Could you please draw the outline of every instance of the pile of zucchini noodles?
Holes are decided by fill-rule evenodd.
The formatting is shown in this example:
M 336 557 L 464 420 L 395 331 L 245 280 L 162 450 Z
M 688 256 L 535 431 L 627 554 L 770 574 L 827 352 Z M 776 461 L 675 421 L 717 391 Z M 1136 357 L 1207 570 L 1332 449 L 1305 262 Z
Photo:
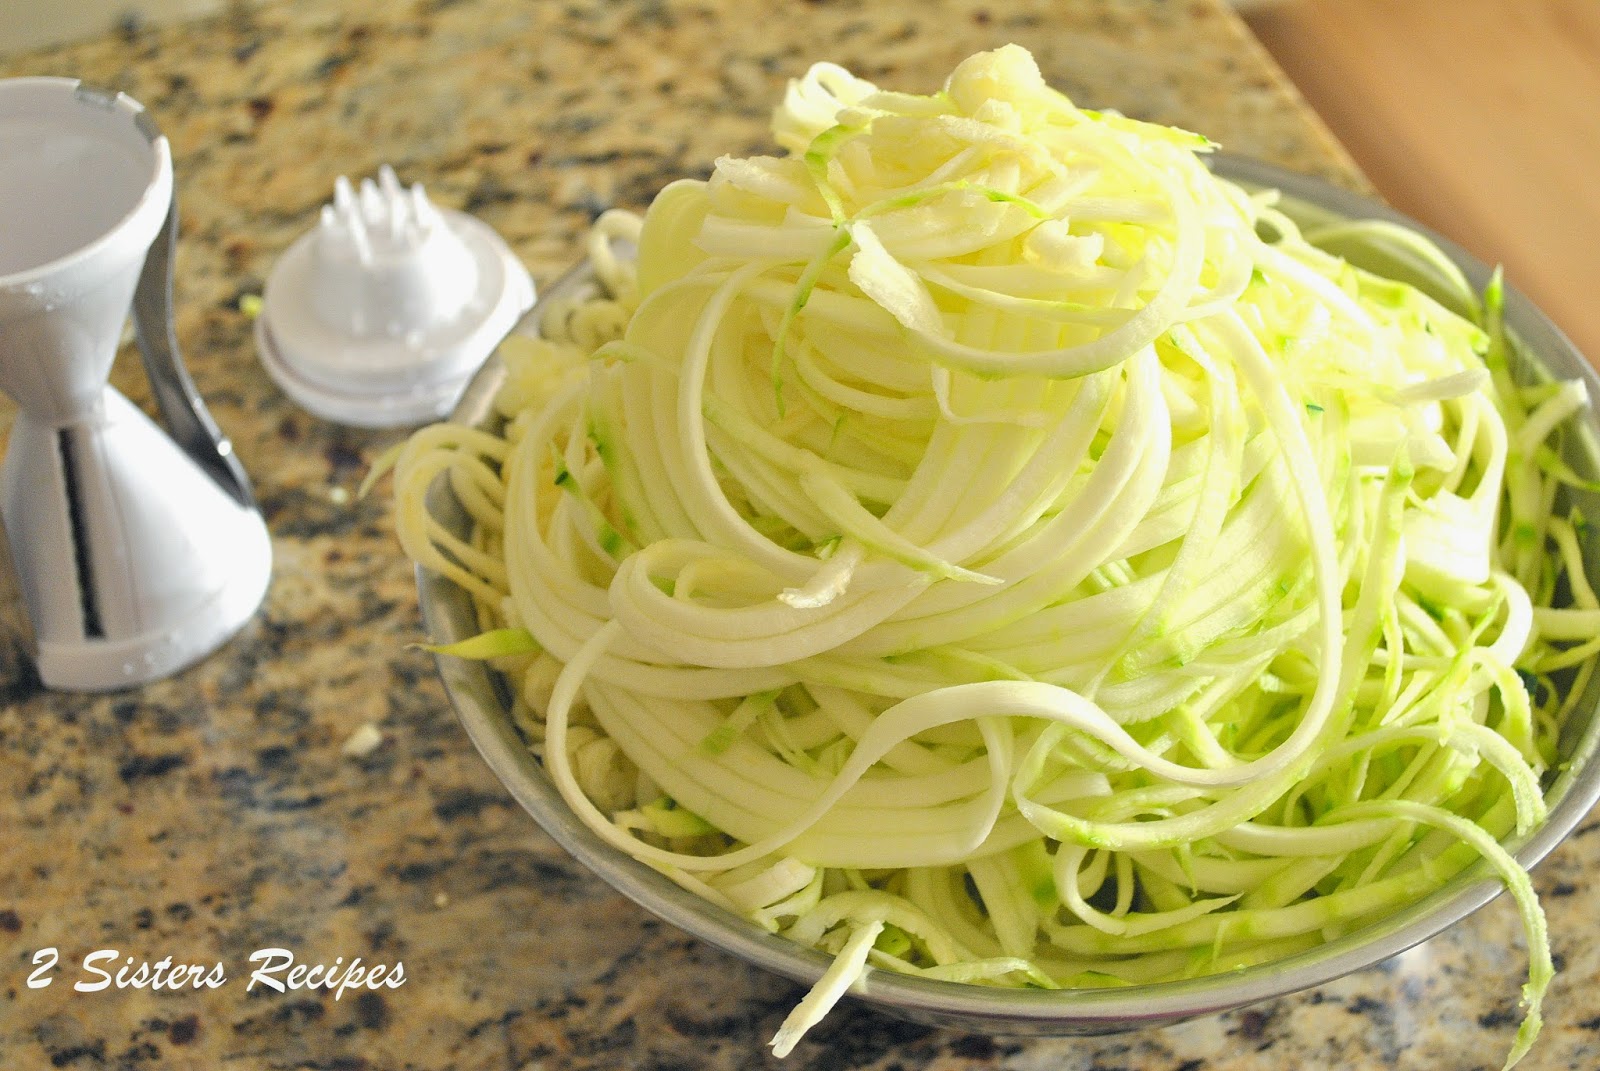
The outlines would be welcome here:
M 1529 935 L 1527 1013 L 1508 1066 L 1531 1044 L 1552 961 L 1530 880 L 1498 841 L 1538 825 L 1559 727 L 1593 671 L 1600 612 L 1578 553 L 1583 521 L 1558 509 L 1563 423 L 1586 403 L 1581 384 L 1513 382 L 1495 284 L 1481 302 L 1445 255 L 1408 230 L 1367 222 L 1304 235 L 1262 195 L 1211 176 L 1199 135 L 1080 109 L 1045 84 L 1029 54 L 1014 46 L 971 57 L 931 96 L 887 92 L 826 63 L 792 84 L 773 124 L 786 156 L 718 159 L 712 179 L 667 186 L 643 218 L 611 212 L 595 225 L 588 252 L 605 294 L 544 307 L 543 339 L 507 342 L 502 435 L 442 423 L 417 433 L 398 456 L 398 530 L 410 555 L 475 594 L 487 632 L 453 651 L 496 660 L 519 683 L 515 717 L 567 802 L 602 839 L 757 924 L 836 958 L 773 1041 L 781 1056 L 868 966 L 959 982 L 1038 987 L 1122 986 L 1209 974 L 1287 957 L 1398 910 L 1485 858 L 1513 893 Z M 1406 285 L 1357 270 L 1314 244 L 1352 234 L 1389 245 L 1470 318 Z M 443 473 L 476 525 L 471 540 L 456 539 L 427 509 L 426 492 Z

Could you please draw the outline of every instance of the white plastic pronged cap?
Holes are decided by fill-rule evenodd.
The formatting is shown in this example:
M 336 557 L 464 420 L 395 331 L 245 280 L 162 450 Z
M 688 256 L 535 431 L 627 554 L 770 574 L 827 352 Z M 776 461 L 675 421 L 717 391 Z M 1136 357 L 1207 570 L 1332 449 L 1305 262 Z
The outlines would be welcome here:
M 333 204 L 322 207 L 319 225 L 292 245 L 270 273 L 256 327 L 257 348 L 264 366 L 290 397 L 314 414 L 337 422 L 372 427 L 414 424 L 446 415 L 472 374 L 533 302 L 533 287 L 527 272 L 494 231 L 468 214 L 435 208 L 419 184 L 405 189 L 387 164 L 355 190 L 344 176 L 336 181 Z

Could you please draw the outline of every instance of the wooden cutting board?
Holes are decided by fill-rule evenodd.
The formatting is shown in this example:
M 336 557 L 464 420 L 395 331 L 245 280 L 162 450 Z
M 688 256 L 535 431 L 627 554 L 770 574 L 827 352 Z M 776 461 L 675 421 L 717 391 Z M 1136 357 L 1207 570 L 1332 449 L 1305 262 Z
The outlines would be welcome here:
M 1595 0 L 1284 0 L 1245 6 L 1250 25 L 1390 203 L 1465 245 L 1484 260 L 1503 263 L 1512 282 L 1531 295 L 1592 359 L 1600 361 L 1600 3 Z

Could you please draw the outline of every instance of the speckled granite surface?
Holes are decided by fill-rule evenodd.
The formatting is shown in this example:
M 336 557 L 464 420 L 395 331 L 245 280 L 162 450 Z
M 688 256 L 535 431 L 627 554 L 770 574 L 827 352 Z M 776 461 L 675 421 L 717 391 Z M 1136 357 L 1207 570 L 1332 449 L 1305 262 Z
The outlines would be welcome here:
M 508 800 L 456 725 L 426 657 L 403 647 L 419 633 L 410 571 L 393 542 L 384 500 L 348 500 L 368 462 L 396 436 L 337 430 L 294 409 L 256 365 L 237 297 L 258 291 L 273 259 L 310 221 L 337 174 L 368 175 L 383 161 L 501 229 L 541 279 L 573 260 L 578 230 L 605 205 L 642 202 L 668 178 L 703 170 L 718 153 L 760 147 L 763 117 L 784 79 L 817 57 L 840 60 L 895 87 L 927 88 L 967 52 L 1014 38 L 1034 49 L 1049 76 L 1078 99 L 1204 130 L 1229 147 L 1359 184 L 1349 165 L 1289 94 L 1237 22 L 1214 2 L 1103 0 L 789 5 L 766 15 L 735 1 L 536 4 L 466 0 L 380 5 L 350 0 L 306 0 L 237 17 L 0 59 L 0 74 L 71 73 L 133 93 L 173 138 L 183 210 L 178 329 L 197 380 L 254 476 L 275 538 L 276 576 L 264 610 L 235 642 L 190 672 L 140 691 L 100 698 L 44 694 L 18 650 L 0 643 L 0 1067 L 341 1069 L 736 1069 L 773 1065 L 763 1045 L 799 992 L 657 923 L 567 860 Z M 795 1069 L 1262 1071 L 1287 1067 L 1461 1071 L 1496 1066 L 1509 1043 L 1523 962 L 1513 913 L 1501 902 L 1447 936 L 1384 966 L 1303 995 L 1169 1029 L 1095 1040 L 995 1040 L 910 1026 L 846 1004 L 783 1065 Z M 1580 833 L 1537 873 L 1565 971 L 1551 991 L 1546 1035 L 1525 1068 L 1600 1068 L 1600 961 L 1589 938 L 1600 907 L 1600 837 Z M 245 991 L 251 951 L 281 945 L 307 961 L 404 962 L 405 985 L 373 994 Z M 224 965 L 229 981 L 218 990 L 73 992 L 83 955 L 104 948 L 141 959 Z M 27 988 L 31 955 L 50 946 L 63 956 L 49 988 Z M 340 744 L 367 722 L 382 730 L 383 744 L 363 759 L 342 757 Z M 136 360 L 123 359 L 115 382 L 144 401 Z

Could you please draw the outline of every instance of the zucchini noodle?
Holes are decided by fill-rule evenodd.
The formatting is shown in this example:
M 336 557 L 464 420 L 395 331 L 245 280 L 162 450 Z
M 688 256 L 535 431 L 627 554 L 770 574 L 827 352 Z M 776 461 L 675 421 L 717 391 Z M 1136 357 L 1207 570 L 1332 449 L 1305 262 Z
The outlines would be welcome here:
M 506 341 L 501 435 L 441 425 L 418 432 L 397 456 L 398 531 L 408 553 L 473 593 L 489 638 L 473 648 L 518 682 L 514 717 L 569 805 L 603 839 L 756 924 L 837 957 L 772 1043 L 780 1056 L 872 967 L 982 985 L 1056 987 L 1132 985 L 1216 973 L 1302 951 L 1397 911 L 1484 859 L 1512 890 L 1531 939 L 1525 1018 L 1507 1067 L 1531 1045 L 1552 966 L 1532 884 L 1499 842 L 1538 826 L 1561 721 L 1600 654 L 1600 607 L 1582 569 L 1583 518 L 1559 512 L 1564 423 L 1587 404 L 1580 385 L 1515 383 L 1495 285 L 1480 300 L 1440 250 L 1402 228 L 1360 221 L 1302 234 L 1269 193 L 1251 194 L 1207 171 L 1205 137 L 1074 107 L 1014 45 L 970 58 L 931 96 L 887 92 L 826 63 L 791 85 L 772 125 L 785 156 L 719 159 L 711 179 L 668 185 L 643 217 L 606 213 L 588 239 L 601 296 L 542 305 L 541 338 Z M 1359 270 L 1316 245 L 1353 236 L 1385 245 L 1431 285 L 1424 291 Z M 470 541 L 453 536 L 427 511 L 426 492 L 442 475 L 475 524 Z

